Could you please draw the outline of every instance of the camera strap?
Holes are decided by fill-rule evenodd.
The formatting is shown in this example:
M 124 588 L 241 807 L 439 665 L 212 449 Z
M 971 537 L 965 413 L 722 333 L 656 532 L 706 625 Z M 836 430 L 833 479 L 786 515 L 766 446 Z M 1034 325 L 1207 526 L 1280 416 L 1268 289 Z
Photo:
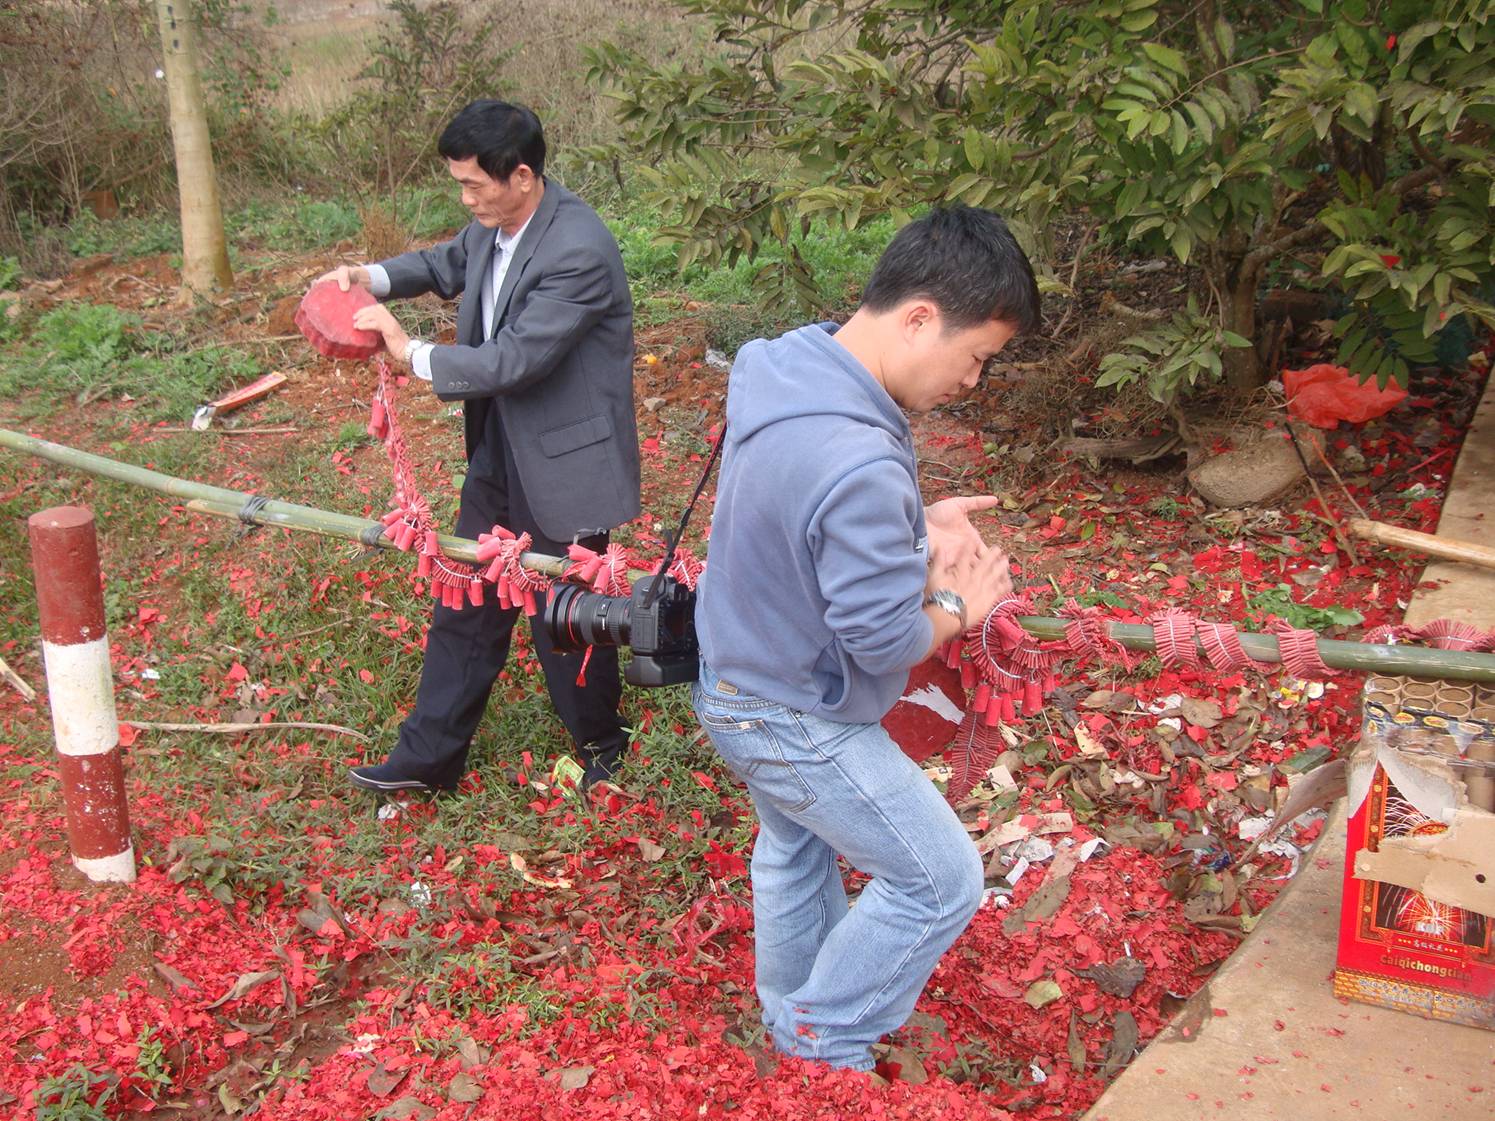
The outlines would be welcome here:
M 685 507 L 678 524 L 671 536 L 667 538 L 663 556 L 643 605 L 646 608 L 651 607 L 661 590 L 663 583 L 659 578 L 666 572 L 673 561 L 679 543 L 686 529 L 695 505 L 705 488 L 725 440 L 726 424 L 725 419 L 712 447 L 703 471 L 694 492 Z

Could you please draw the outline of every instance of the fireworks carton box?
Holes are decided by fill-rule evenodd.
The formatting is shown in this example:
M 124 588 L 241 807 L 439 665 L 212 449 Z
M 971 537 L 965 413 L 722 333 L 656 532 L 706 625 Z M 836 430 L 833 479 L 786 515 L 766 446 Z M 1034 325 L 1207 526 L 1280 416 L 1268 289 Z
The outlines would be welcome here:
M 1373 676 L 1365 685 L 1363 737 L 1349 764 L 1349 831 L 1335 988 L 1338 996 L 1495 1031 L 1495 715 L 1495 689 L 1459 683 Z

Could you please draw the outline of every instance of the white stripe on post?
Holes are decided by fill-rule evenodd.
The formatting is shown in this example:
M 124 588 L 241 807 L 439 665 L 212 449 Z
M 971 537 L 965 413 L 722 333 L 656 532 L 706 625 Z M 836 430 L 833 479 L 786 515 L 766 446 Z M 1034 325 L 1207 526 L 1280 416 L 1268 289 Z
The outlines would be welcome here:
M 51 700 L 54 731 L 59 753 L 74 756 L 103 754 L 116 748 L 118 741 L 118 726 L 107 638 L 65 647 L 44 642 L 43 655 Z

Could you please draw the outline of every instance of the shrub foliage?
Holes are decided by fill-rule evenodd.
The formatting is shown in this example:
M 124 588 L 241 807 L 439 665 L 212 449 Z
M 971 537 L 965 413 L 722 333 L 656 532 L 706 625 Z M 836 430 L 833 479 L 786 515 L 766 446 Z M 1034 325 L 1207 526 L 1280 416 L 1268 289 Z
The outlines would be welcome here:
M 1168 255 L 1199 271 L 1200 307 L 1188 324 L 1169 322 L 1152 341 L 1132 341 L 1138 355 L 1187 336 L 1193 356 L 1178 369 L 1214 372 L 1243 389 L 1261 380 L 1256 341 L 1256 299 L 1270 272 L 1311 267 L 1317 284 L 1341 286 L 1352 308 L 1339 325 L 1344 359 L 1361 375 L 1405 379 L 1409 366 L 1428 360 L 1443 325 L 1466 315 L 1495 326 L 1487 289 L 1495 273 L 1490 207 L 1495 200 L 1495 29 L 1493 0 L 1251 0 L 1003 0 L 875 0 L 854 4 L 824 0 L 679 0 L 679 7 L 708 22 L 727 53 L 719 60 L 653 64 L 629 48 L 609 44 L 589 53 L 593 75 L 616 100 L 620 122 L 654 193 L 673 218 L 664 234 L 678 243 L 681 261 L 734 261 L 774 241 L 784 247 L 782 267 L 762 279 L 784 298 L 813 302 L 816 277 L 794 244 L 818 222 L 853 228 L 871 215 L 890 213 L 900 220 L 930 203 L 963 202 L 1006 211 L 1035 251 L 1058 215 L 1080 215 L 1103 237 L 1141 254 Z

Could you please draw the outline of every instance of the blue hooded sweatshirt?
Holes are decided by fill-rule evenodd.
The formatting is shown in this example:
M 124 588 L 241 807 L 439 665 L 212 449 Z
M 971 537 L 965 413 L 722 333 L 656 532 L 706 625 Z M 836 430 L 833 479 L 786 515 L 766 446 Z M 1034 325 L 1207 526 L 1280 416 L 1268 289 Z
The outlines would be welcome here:
M 906 417 L 869 371 L 822 326 L 807 326 L 772 341 L 756 340 L 741 348 L 729 378 L 726 441 L 696 620 L 704 660 L 723 678 L 741 690 L 828 719 L 851 723 L 877 722 L 901 696 L 909 671 L 928 651 L 934 631 L 922 608 L 927 568 L 925 525 L 911 434 Z

